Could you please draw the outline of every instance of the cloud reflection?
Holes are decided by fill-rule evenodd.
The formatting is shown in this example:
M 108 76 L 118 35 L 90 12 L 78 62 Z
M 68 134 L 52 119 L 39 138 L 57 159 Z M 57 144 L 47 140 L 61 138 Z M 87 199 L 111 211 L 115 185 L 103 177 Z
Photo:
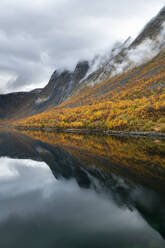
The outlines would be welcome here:
M 136 210 L 132 211 L 125 207 L 118 207 L 112 197 L 103 193 L 99 194 L 93 189 L 86 189 L 80 188 L 74 179 L 70 180 L 56 180 L 52 174 L 48 166 L 42 162 L 37 162 L 30 160 L 22 160 L 5 158 L 1 158 L 0 161 L 2 173 L 0 179 L 0 230 L 1 236 L 0 243 L 0 247 L 38 247 L 57 247 L 64 248 L 69 247 L 73 248 L 86 247 L 116 247 L 121 248 L 128 247 L 132 247 L 138 244 L 138 247 L 151 247 L 159 244 L 159 247 L 164 247 L 164 242 L 158 233 L 155 232 L 143 219 Z

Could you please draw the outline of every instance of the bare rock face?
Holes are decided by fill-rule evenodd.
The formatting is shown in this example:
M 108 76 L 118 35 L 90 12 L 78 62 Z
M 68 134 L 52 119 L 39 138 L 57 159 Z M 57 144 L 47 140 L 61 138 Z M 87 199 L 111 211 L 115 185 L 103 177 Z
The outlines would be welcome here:
M 83 62 L 79 62 L 76 67 L 73 73 L 73 80 L 76 82 L 80 81 L 85 75 L 87 72 L 89 68 L 89 64 L 88 61 L 81 61 Z
M 61 72 L 55 71 L 52 75 L 49 82 L 46 86 L 41 92 L 38 97 L 35 101 L 37 107 L 41 109 L 47 107 L 48 105 L 52 105 L 55 106 L 61 103 L 69 97 L 72 93 L 79 83 L 83 78 L 87 72 L 89 68 L 89 65 L 87 61 L 82 61 L 77 64 L 74 71 L 73 72 L 66 70 L 65 70 Z
M 80 91 L 80 89 L 84 89 L 86 87 L 93 87 L 94 84 L 99 83 L 104 79 L 109 78 L 116 75 L 115 72 L 118 71 L 118 64 L 120 68 L 123 62 L 128 65 L 128 69 L 130 65 L 129 56 L 129 51 L 139 47 L 145 40 L 149 39 L 153 41 L 156 41 L 155 44 L 159 51 L 165 47 L 165 27 L 165 6 L 144 28 L 135 40 L 130 45 L 130 39 L 129 39 L 121 45 L 114 48 L 111 53 L 105 61 L 101 59 L 99 65 L 92 67 L 88 61 L 82 61 L 78 63 L 73 71 L 66 70 L 60 71 L 56 70 L 52 75 L 47 85 L 42 89 L 37 89 L 33 91 L 29 92 L 12 93 L 5 95 L 0 95 L 0 120 L 7 119 L 7 120 L 15 118 L 16 119 L 42 112 L 43 111 L 51 107 L 57 106 L 66 100 L 71 96 L 77 92 L 77 95 Z M 161 39 L 161 43 L 157 41 L 158 37 L 163 33 L 163 37 Z M 128 78 L 124 81 L 120 82 L 120 84 L 127 82 Z M 127 67 L 123 68 L 122 72 L 126 71 Z M 107 89 L 104 89 L 106 93 Z
M 157 15 L 153 18 L 149 22 L 144 28 L 137 38 L 135 39 L 131 45 L 131 47 L 134 47 L 138 45 L 144 41 L 144 40 L 149 38 L 150 39 L 152 40 L 156 38 L 160 33 L 163 27 L 162 25 L 165 21 L 165 7 L 163 7 Z
M 24 92 L 12 93 L 4 95 L 0 95 L 0 120 L 7 120 L 24 117 L 41 112 L 45 110 L 49 107 L 58 105 L 67 99 L 77 87 L 80 81 L 85 75 L 89 69 L 89 65 L 87 61 L 82 61 L 77 64 L 73 72 L 66 70 L 61 72 L 55 71 L 52 75 L 47 85 L 42 89 L 37 89 L 30 92 Z
M 117 48 L 117 54 L 115 50 L 114 54 L 112 48 L 112 57 L 111 55 L 108 61 L 107 61 L 99 67 L 98 67 L 97 71 L 96 71 L 91 74 L 86 78 L 86 82 L 83 85 L 84 88 L 85 84 L 92 86 L 100 82 L 101 80 L 117 75 L 120 71 L 120 68 L 124 68 L 121 72 L 122 72 L 132 68 L 131 67 L 135 66 L 136 60 L 135 62 L 130 60 L 129 55 L 130 51 L 137 49 L 142 45 L 143 46 L 146 40 L 153 44 L 152 45 L 152 49 L 159 51 L 163 48 L 165 47 L 165 7 L 163 7 L 160 11 L 155 17 L 150 20 L 137 37 L 133 42 L 129 44 L 130 40 L 130 36 L 120 47 Z M 157 54 L 155 53 L 154 57 Z

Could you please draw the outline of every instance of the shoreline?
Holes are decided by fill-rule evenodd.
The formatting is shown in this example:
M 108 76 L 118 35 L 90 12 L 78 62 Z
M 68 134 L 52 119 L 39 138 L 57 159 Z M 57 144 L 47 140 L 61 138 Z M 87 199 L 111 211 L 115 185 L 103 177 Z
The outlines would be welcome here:
M 85 134 L 102 134 L 106 135 L 123 136 L 129 136 L 140 137 L 157 138 L 164 138 L 165 140 L 165 133 L 156 132 L 134 131 L 118 131 L 93 129 L 68 129 L 50 128 L 30 127 L 19 127 L 12 126 L 8 127 L 13 129 L 13 128 L 17 130 L 34 131 L 54 132 L 70 133 Z

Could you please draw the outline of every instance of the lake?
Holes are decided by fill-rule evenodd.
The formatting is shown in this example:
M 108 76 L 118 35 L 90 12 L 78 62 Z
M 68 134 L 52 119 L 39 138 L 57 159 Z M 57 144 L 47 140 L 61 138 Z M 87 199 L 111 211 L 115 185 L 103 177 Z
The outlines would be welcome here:
M 165 248 L 165 242 L 165 140 L 94 135 L 84 135 L 25 131 L 21 132 L 1 129 L 0 136 L 0 247 L 5 248 L 43 248 L 123 248 Z

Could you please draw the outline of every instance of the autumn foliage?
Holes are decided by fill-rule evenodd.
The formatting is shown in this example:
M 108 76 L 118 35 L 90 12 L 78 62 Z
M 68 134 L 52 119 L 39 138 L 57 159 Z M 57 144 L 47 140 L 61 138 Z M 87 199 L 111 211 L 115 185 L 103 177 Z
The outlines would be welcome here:
M 81 87 L 78 92 L 71 97 L 66 101 L 60 105 L 42 113 L 14 123 L 15 126 L 25 127 L 54 128 L 62 129 L 71 128 L 103 129 L 108 130 L 108 129 L 115 130 L 126 130 L 128 131 L 133 130 L 156 131 L 165 132 L 165 55 L 165 51 L 163 51 L 150 62 L 110 79 L 107 79 L 99 83 L 92 87 L 90 86 Z

